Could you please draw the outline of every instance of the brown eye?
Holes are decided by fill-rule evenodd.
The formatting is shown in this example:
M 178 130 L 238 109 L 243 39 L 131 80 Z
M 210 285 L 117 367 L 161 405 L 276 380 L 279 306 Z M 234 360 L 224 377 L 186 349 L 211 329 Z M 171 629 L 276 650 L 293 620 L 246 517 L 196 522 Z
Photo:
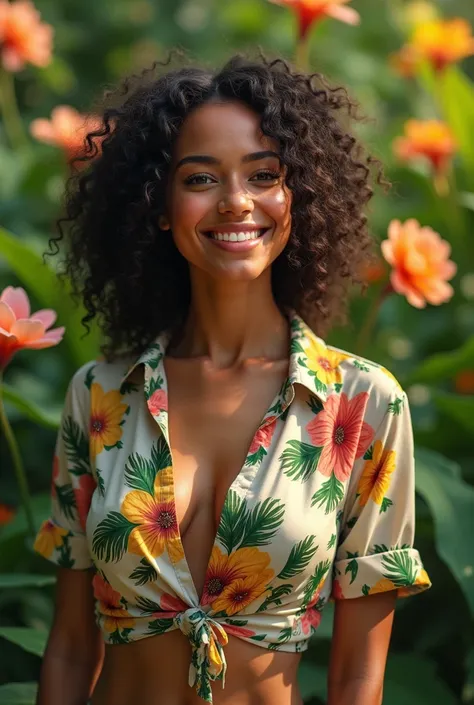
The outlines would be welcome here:
M 186 178 L 184 183 L 188 185 L 204 185 L 208 183 L 210 183 L 203 180 L 212 178 L 209 175 L 205 174 L 195 174 Z
M 272 180 L 276 180 L 280 178 L 280 174 L 281 173 L 273 171 L 267 170 L 266 171 L 262 171 L 257 173 L 253 178 L 259 181 L 263 180 L 264 181 Z M 264 178 L 259 178 L 262 177 Z

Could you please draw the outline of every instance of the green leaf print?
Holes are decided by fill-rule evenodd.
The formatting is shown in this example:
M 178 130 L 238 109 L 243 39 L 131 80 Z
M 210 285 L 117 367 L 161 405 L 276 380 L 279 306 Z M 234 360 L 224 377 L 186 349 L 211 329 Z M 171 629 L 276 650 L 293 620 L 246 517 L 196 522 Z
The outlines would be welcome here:
M 156 370 L 163 357 L 163 353 L 161 351 L 161 347 L 157 344 L 152 344 L 148 349 L 149 355 L 147 355 L 146 363 L 151 369 Z
M 352 529 L 355 525 L 357 522 L 358 517 L 356 516 L 352 517 L 346 522 L 346 525 L 347 529 Z
M 145 395 L 147 400 L 153 395 L 155 391 L 162 389 L 164 382 L 163 378 L 160 375 L 156 378 L 152 378 L 149 383 L 149 384 L 145 389 Z
M 227 495 L 223 509 L 217 534 L 217 538 L 225 548 L 229 555 L 239 544 L 243 535 L 248 514 L 245 502 L 234 490 L 230 490 Z
M 347 565 L 345 571 L 345 575 L 349 572 L 351 573 L 351 577 L 350 584 L 352 584 L 356 578 L 358 573 L 358 569 L 359 565 L 357 560 L 358 556 L 357 552 L 353 554 L 347 551 L 347 559 L 351 559 Z
M 325 514 L 329 514 L 335 510 L 337 506 L 342 500 L 344 496 L 344 486 L 333 473 L 328 480 L 324 482 L 318 491 L 313 496 L 311 502 L 311 506 L 317 505 L 319 507 L 325 506 Z
M 168 444 L 166 440 L 163 436 L 160 436 L 156 443 L 152 447 L 151 454 L 152 462 L 154 463 L 157 470 L 158 471 L 162 470 L 171 466 L 172 462 L 172 458 Z
M 273 588 L 270 594 L 264 601 L 257 610 L 257 613 L 266 611 L 271 604 L 274 604 L 279 607 L 282 603 L 281 599 L 283 596 L 291 594 L 293 590 L 293 584 L 285 584 Z
M 64 421 L 62 429 L 62 438 L 65 445 L 66 453 L 72 466 L 68 470 L 75 475 L 81 475 L 90 473 L 89 444 L 86 436 L 79 426 L 71 416 L 67 416 Z
M 295 440 L 289 440 L 285 449 L 280 456 L 281 468 L 285 474 L 295 480 L 301 480 L 304 482 L 316 471 L 320 456 L 323 448 Z
M 386 512 L 389 507 L 393 505 L 393 504 L 392 500 L 386 497 L 384 497 L 381 504 L 380 511 L 379 513 L 383 513 Z
M 322 402 L 316 397 L 312 395 L 311 395 L 309 400 L 307 403 L 313 414 L 318 414 L 324 408 Z
M 162 612 L 163 611 L 157 603 L 147 598 L 143 597 L 137 597 L 136 603 L 139 608 L 142 612 L 143 616 L 151 616 L 158 612 Z
M 85 386 L 90 390 L 93 382 L 94 380 L 94 375 L 93 373 L 95 368 L 95 364 L 88 369 L 84 381 Z
M 329 550 L 333 548 L 336 544 L 337 535 L 336 534 L 332 534 L 330 539 L 328 542 L 327 546 L 327 550 Z
M 225 622 L 230 625 L 233 626 L 240 627 L 244 627 L 248 624 L 248 620 L 240 620 L 226 619 Z
M 70 537 L 70 533 L 62 538 L 62 543 L 58 549 L 59 553 L 58 564 L 60 567 L 67 568 L 73 568 L 75 561 L 72 557 L 71 552 L 71 547 L 69 539 Z
M 61 511 L 65 517 L 71 520 L 75 517 L 76 505 L 74 491 L 71 483 L 59 486 L 56 486 L 56 496 Z
M 335 382 L 334 387 L 335 392 L 339 394 L 340 393 L 343 386 L 343 384 L 341 383 L 336 383 Z
M 129 643 L 129 634 L 133 631 L 132 628 L 125 628 L 121 630 L 118 627 L 115 631 L 110 634 L 110 639 L 111 643 L 116 644 L 122 644 Z
M 96 468 L 97 486 L 99 493 L 102 497 L 105 496 L 105 485 L 101 472 L 98 468 Z
M 157 572 L 154 567 L 150 564 L 146 558 L 142 558 L 140 565 L 136 567 L 130 575 L 130 579 L 134 581 L 136 586 L 142 586 L 149 582 L 155 581 L 158 576 Z
M 353 360 L 353 365 L 358 369 L 365 372 L 369 372 L 371 370 L 370 369 L 364 362 L 357 360 Z
M 156 467 L 151 458 L 146 458 L 137 453 L 133 453 L 129 457 L 125 466 L 125 479 L 126 483 L 130 488 L 146 492 L 152 496 L 154 495 L 154 483 L 157 472 Z
M 372 553 L 375 554 L 388 552 L 389 550 L 388 546 L 384 544 L 375 544 L 373 548 Z
M 309 579 L 304 589 L 304 597 L 301 605 L 301 609 L 304 610 L 311 601 L 316 591 L 330 568 L 331 564 L 330 560 L 326 558 L 326 560 L 318 563 L 313 574 Z
M 395 551 L 390 553 L 382 559 L 382 567 L 385 571 L 383 576 L 393 582 L 397 587 L 401 587 L 413 584 L 415 582 L 417 571 L 417 567 L 414 560 L 407 551 Z
M 312 535 L 307 537 L 293 546 L 284 568 L 277 576 L 280 579 L 288 579 L 293 577 L 302 572 L 306 567 L 314 555 L 318 548 L 318 546 L 312 546 L 316 537 Z
M 243 536 L 240 547 L 252 547 L 268 545 L 271 541 L 282 522 L 285 510 L 284 506 L 279 499 L 267 498 L 263 502 L 259 502 L 247 516 L 244 526 Z
M 373 456 L 373 445 L 366 450 L 366 451 L 363 456 L 363 460 L 372 460 Z
M 368 596 L 370 592 L 370 586 L 366 584 L 365 583 L 362 587 L 362 593 L 364 596 Z
M 104 560 L 107 562 L 116 562 L 120 560 L 123 554 L 127 549 L 129 537 L 133 529 L 138 525 L 130 522 L 121 514 L 115 511 L 108 514 L 106 518 L 99 523 L 93 534 L 92 550 L 99 560 Z
M 327 385 L 321 381 L 318 377 L 317 373 L 310 371 L 310 375 L 314 376 L 314 380 L 315 390 L 317 392 L 326 392 L 327 388 Z
M 293 355 L 297 353 L 304 353 L 304 349 L 300 343 L 297 339 L 293 338 L 291 341 L 290 346 L 290 354 Z
M 388 404 L 388 412 L 393 414 L 394 415 L 400 415 L 403 409 L 404 402 L 403 398 L 398 397 L 395 401 Z
M 268 453 L 262 445 L 256 452 L 246 457 L 245 466 L 251 466 L 259 464 Z
M 128 380 L 127 380 L 122 383 L 122 384 L 119 390 L 121 395 L 125 395 L 134 392 L 138 392 L 139 388 L 137 384 L 132 382 Z

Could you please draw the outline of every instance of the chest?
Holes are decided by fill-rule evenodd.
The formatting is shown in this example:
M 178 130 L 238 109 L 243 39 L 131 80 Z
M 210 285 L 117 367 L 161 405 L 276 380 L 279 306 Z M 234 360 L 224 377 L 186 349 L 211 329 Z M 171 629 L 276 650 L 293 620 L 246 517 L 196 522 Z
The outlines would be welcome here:
M 168 385 L 168 431 L 173 463 L 176 508 L 178 519 L 182 525 L 182 534 L 198 514 L 207 514 L 209 525 L 216 527 L 229 488 L 243 467 L 262 420 L 280 390 L 286 371 L 283 366 L 275 365 L 261 371 L 244 371 L 236 374 L 226 371 L 207 371 L 200 366 L 189 361 L 185 363 L 171 359 L 166 365 Z

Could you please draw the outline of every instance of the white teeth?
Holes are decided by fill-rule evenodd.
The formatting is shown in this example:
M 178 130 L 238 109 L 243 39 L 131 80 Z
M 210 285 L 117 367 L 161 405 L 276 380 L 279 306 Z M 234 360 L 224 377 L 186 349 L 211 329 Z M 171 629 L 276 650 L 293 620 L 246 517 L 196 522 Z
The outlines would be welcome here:
M 260 231 L 256 230 L 257 231 L 239 232 L 237 233 L 233 232 L 229 233 L 213 232 L 210 233 L 211 237 L 216 240 L 221 240 L 233 242 L 241 242 L 249 240 L 257 239 L 260 235 Z

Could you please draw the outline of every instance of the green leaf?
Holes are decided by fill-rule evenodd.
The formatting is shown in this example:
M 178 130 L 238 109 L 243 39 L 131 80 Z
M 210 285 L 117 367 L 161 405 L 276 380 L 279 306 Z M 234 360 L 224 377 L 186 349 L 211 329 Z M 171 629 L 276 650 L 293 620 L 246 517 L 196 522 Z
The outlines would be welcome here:
M 233 490 L 229 490 L 225 502 L 222 512 L 217 534 L 217 538 L 225 548 L 229 555 L 239 544 L 243 536 L 248 515 L 245 501 Z
M 240 547 L 251 547 L 268 545 L 278 529 L 282 522 L 285 510 L 285 506 L 281 503 L 279 499 L 267 498 L 263 502 L 259 502 L 248 515 L 245 522 L 243 538 Z
M 30 587 L 41 587 L 51 585 L 57 581 L 54 575 L 39 575 L 18 573 L 6 574 L 0 574 L 0 589 L 12 589 Z
M 411 585 L 415 582 L 417 571 L 417 567 L 414 560 L 406 550 L 392 551 L 382 558 L 382 567 L 384 570 L 383 576 L 391 581 L 398 587 L 402 587 Z
M 270 595 L 267 596 L 264 601 L 257 610 L 258 613 L 262 612 L 268 609 L 268 608 L 272 603 L 279 607 L 282 603 L 281 599 L 283 596 L 291 594 L 293 590 L 293 584 L 285 584 L 272 588 Z
M 474 369 L 474 336 L 471 336 L 461 347 L 449 352 L 438 353 L 424 360 L 409 376 L 404 386 L 409 386 L 415 383 L 435 383 L 445 380 L 450 380 L 459 372 L 468 369 Z
M 293 577 L 304 570 L 314 555 L 318 548 L 318 546 L 312 546 L 316 537 L 311 535 L 294 545 L 291 551 L 283 570 L 278 574 L 277 578 L 284 580 Z
M 157 572 L 153 566 L 148 562 L 146 558 L 142 558 L 140 565 L 136 567 L 130 575 L 130 579 L 134 581 L 137 586 L 141 586 L 146 584 L 148 582 L 152 582 L 156 581 L 158 576 Z
M 311 698 L 318 697 L 321 701 L 326 702 L 327 694 L 327 671 L 326 667 L 313 661 L 309 662 L 303 660 L 298 668 L 298 680 L 301 696 L 305 702 L 312 702 Z
M 153 497 L 154 495 L 154 484 L 157 472 L 157 467 L 151 458 L 146 458 L 137 453 L 133 453 L 128 458 L 125 467 L 125 479 L 126 483 L 130 488 L 146 492 Z
M 328 480 L 322 484 L 320 488 L 313 496 L 311 502 L 311 506 L 317 505 L 319 507 L 324 506 L 326 515 L 333 512 L 344 497 L 344 486 L 333 473 Z
M 160 471 L 169 467 L 172 465 L 172 459 L 170 449 L 168 444 L 164 436 L 160 436 L 157 441 L 152 447 L 151 454 L 152 461 L 157 471 Z
M 162 612 L 163 611 L 160 607 L 156 602 L 145 597 L 138 597 L 136 601 L 136 605 L 141 611 L 143 616 L 151 616 L 158 612 Z
M 4 258 L 23 284 L 28 294 L 34 295 L 40 304 L 40 308 L 52 308 L 58 313 L 58 324 L 67 327 L 64 341 L 76 366 L 80 366 L 98 355 L 101 337 L 97 322 L 93 321 L 89 322 L 91 333 L 83 337 L 87 330 L 81 325 L 81 319 L 85 313 L 84 308 L 75 304 L 72 299 L 70 285 L 66 282 L 62 286 L 55 272 L 49 264 L 44 264 L 40 253 L 23 238 L 18 238 L 0 226 L 0 255 Z
M 437 664 L 415 653 L 403 654 L 394 654 L 390 653 L 388 657 L 384 681 L 384 705 L 432 705 L 436 704 L 449 705 L 456 705 L 459 701 L 438 674 L 439 670 Z
M 463 591 L 472 612 L 474 615 L 474 593 L 473 556 L 472 543 L 465 538 L 472 535 L 474 498 L 474 488 L 463 481 L 460 466 L 440 454 L 417 446 L 415 451 L 416 467 L 415 479 L 417 492 L 421 495 L 430 508 L 434 519 L 435 539 L 438 554 L 448 567 Z
M 347 565 L 345 571 L 345 575 L 349 572 L 351 573 L 351 577 L 350 584 L 352 584 L 357 577 L 359 565 L 357 559 L 359 554 L 355 553 L 355 554 L 348 553 L 347 558 L 351 559 Z
M 66 453 L 72 466 L 69 470 L 74 474 L 80 475 L 90 473 L 90 466 L 89 445 L 87 437 L 78 424 L 71 416 L 66 416 L 62 426 L 62 438 L 65 445 Z
M 68 483 L 60 486 L 56 485 L 56 496 L 61 510 L 68 519 L 74 519 L 76 511 L 76 503 L 75 496 L 72 484 Z
M 311 601 L 314 595 L 331 566 L 331 560 L 327 559 L 318 563 L 312 576 L 308 580 L 305 586 L 303 600 L 301 605 L 301 609 L 304 610 Z
M 35 655 L 42 657 L 45 649 L 48 637 L 48 632 L 44 630 L 20 627 L 0 627 L 0 637 L 1 637 L 19 646 L 26 651 Z
M 173 626 L 174 622 L 173 618 L 162 618 L 151 621 L 148 625 L 147 635 L 155 635 L 162 634 L 169 630 Z
M 129 537 L 132 531 L 138 524 L 131 523 L 121 514 L 115 511 L 108 514 L 106 518 L 100 522 L 94 532 L 93 537 L 92 549 L 99 560 L 104 560 L 107 562 L 117 562 L 122 556 L 127 549 Z
M 287 446 L 280 456 L 281 468 L 285 474 L 295 480 L 302 479 L 303 483 L 316 471 L 320 456 L 323 448 L 295 440 L 291 440 L 286 443 Z
M 24 683 L 9 683 L 0 686 L 0 701 L 1 705 L 35 705 L 38 683 L 26 682 Z
M 389 507 L 393 505 L 393 501 L 387 497 L 383 497 L 381 505 L 379 514 L 380 513 L 385 513 Z
M 474 395 L 459 395 L 447 393 L 436 390 L 432 392 L 433 401 L 438 409 L 448 415 L 464 427 L 469 432 L 474 433 Z
M 3 382 L 2 391 L 4 400 L 13 406 L 28 419 L 41 426 L 55 430 L 59 427 L 61 412 L 60 408 L 55 412 L 47 411 L 41 408 L 36 404 L 23 396 L 12 387 Z
M 388 406 L 388 413 L 390 413 L 397 416 L 400 415 L 403 409 L 404 402 L 403 398 L 399 397 L 394 401 L 389 403 Z

